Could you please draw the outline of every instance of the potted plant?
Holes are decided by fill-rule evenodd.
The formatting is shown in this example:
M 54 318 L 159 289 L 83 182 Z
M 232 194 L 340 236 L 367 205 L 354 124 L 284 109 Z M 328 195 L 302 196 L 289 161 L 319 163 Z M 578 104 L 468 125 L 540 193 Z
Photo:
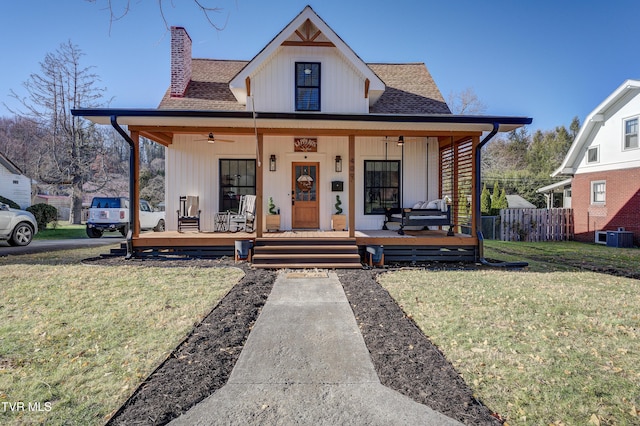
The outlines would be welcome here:
M 331 226 L 332 230 L 347 230 L 346 219 L 346 215 L 341 214 L 343 210 L 341 207 L 342 202 L 339 195 L 336 195 L 336 202 L 334 205 L 336 213 L 332 215 Z
M 272 197 L 269 197 L 268 202 L 268 213 L 266 217 L 266 231 L 278 231 L 280 226 L 280 218 L 279 209 L 277 209 L 275 205 Z

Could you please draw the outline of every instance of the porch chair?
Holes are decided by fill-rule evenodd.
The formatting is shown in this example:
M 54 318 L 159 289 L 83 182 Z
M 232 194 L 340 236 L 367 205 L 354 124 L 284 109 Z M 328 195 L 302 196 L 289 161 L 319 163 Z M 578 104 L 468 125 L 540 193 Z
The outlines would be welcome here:
M 180 196 L 179 201 L 179 208 L 177 212 L 178 220 L 178 232 L 183 232 L 183 229 L 186 229 L 200 231 L 200 216 L 201 210 L 199 210 L 199 196 Z
M 237 213 L 232 212 L 230 213 L 229 222 L 229 230 L 233 226 L 235 226 L 234 232 L 242 230 L 249 232 L 253 232 L 255 219 L 256 197 L 255 195 L 243 195 L 240 199 L 239 209 Z

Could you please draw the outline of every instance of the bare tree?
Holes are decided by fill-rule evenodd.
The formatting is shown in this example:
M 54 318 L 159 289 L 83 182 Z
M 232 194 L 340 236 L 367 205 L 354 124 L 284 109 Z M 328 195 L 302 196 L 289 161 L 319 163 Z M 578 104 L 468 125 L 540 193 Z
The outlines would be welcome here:
M 11 112 L 36 124 L 39 131 L 39 149 L 30 151 L 36 160 L 37 168 L 33 176 L 45 183 L 70 187 L 72 191 L 71 222 L 80 224 L 82 203 L 83 183 L 96 174 L 91 165 L 102 148 L 102 133 L 92 124 L 81 118 L 71 116 L 70 109 L 82 107 L 98 107 L 104 89 L 94 86 L 99 80 L 90 67 L 82 67 L 81 60 L 83 54 L 79 47 L 69 41 L 62 44 L 56 52 L 47 54 L 40 64 L 40 73 L 31 75 L 23 85 L 28 95 L 24 99 L 11 90 L 11 96 L 19 101 L 25 110 Z
M 487 107 L 478 97 L 472 88 L 467 88 L 460 92 L 454 92 L 450 93 L 447 101 L 450 109 L 453 113 L 462 115 L 467 114 L 481 114 L 486 111 Z
M 90 3 L 105 3 L 105 9 L 109 11 L 110 17 L 110 27 L 109 32 L 111 32 L 111 27 L 113 23 L 125 17 L 130 12 L 132 5 L 131 0 L 127 0 L 119 6 L 115 6 L 113 0 L 84 0 Z M 228 16 L 228 14 L 223 25 L 216 23 L 215 15 L 220 13 L 225 9 L 215 6 L 207 5 L 205 0 L 192 0 L 193 4 L 200 11 L 211 26 L 216 30 L 221 31 L 226 27 Z M 167 30 L 170 28 L 165 13 L 167 0 L 156 0 L 158 4 L 158 8 L 162 19 Z M 172 8 L 177 7 L 172 0 L 169 1 Z M 179 2 L 183 4 L 182 0 Z

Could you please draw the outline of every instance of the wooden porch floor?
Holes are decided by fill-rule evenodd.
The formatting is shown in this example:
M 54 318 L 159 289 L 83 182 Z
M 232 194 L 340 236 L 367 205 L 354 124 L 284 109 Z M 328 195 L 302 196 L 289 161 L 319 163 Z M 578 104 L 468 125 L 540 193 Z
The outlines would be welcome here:
M 361 246 L 377 244 L 385 245 L 432 246 L 446 246 L 473 245 L 477 244 L 477 238 L 464 234 L 457 234 L 448 237 L 445 230 L 405 231 L 405 235 L 399 235 L 395 230 L 364 230 L 355 232 L 355 239 L 356 245 Z M 133 238 L 133 247 L 169 247 L 192 246 L 233 246 L 236 240 L 256 239 L 256 232 L 188 232 L 166 231 L 164 232 L 147 232 Z M 296 231 L 287 231 L 263 233 L 262 239 L 337 239 L 342 240 L 349 239 L 349 231 L 314 231 L 298 230 Z

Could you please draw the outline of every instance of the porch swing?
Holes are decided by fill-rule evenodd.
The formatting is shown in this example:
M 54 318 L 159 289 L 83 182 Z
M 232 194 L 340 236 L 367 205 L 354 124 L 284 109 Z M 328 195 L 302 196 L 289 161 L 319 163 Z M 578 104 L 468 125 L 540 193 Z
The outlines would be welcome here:
M 419 226 L 424 228 L 431 226 L 450 226 L 446 236 L 454 236 L 453 225 L 451 221 L 450 210 L 449 206 L 447 202 L 448 197 L 444 196 L 442 199 L 416 203 L 412 208 L 387 208 L 385 214 L 385 218 L 383 226 L 383 230 L 388 230 L 387 223 L 390 222 L 399 223 L 401 228 L 396 232 L 400 235 L 405 235 L 404 228 L 407 226 Z M 400 179 L 400 205 L 404 205 L 404 179 Z M 397 144 L 401 146 L 401 157 L 402 163 L 404 166 L 404 137 L 400 136 Z M 454 185 L 453 178 L 454 174 L 452 170 L 451 177 L 451 189 Z M 451 137 L 452 149 L 452 153 L 454 152 L 453 141 L 453 137 Z

